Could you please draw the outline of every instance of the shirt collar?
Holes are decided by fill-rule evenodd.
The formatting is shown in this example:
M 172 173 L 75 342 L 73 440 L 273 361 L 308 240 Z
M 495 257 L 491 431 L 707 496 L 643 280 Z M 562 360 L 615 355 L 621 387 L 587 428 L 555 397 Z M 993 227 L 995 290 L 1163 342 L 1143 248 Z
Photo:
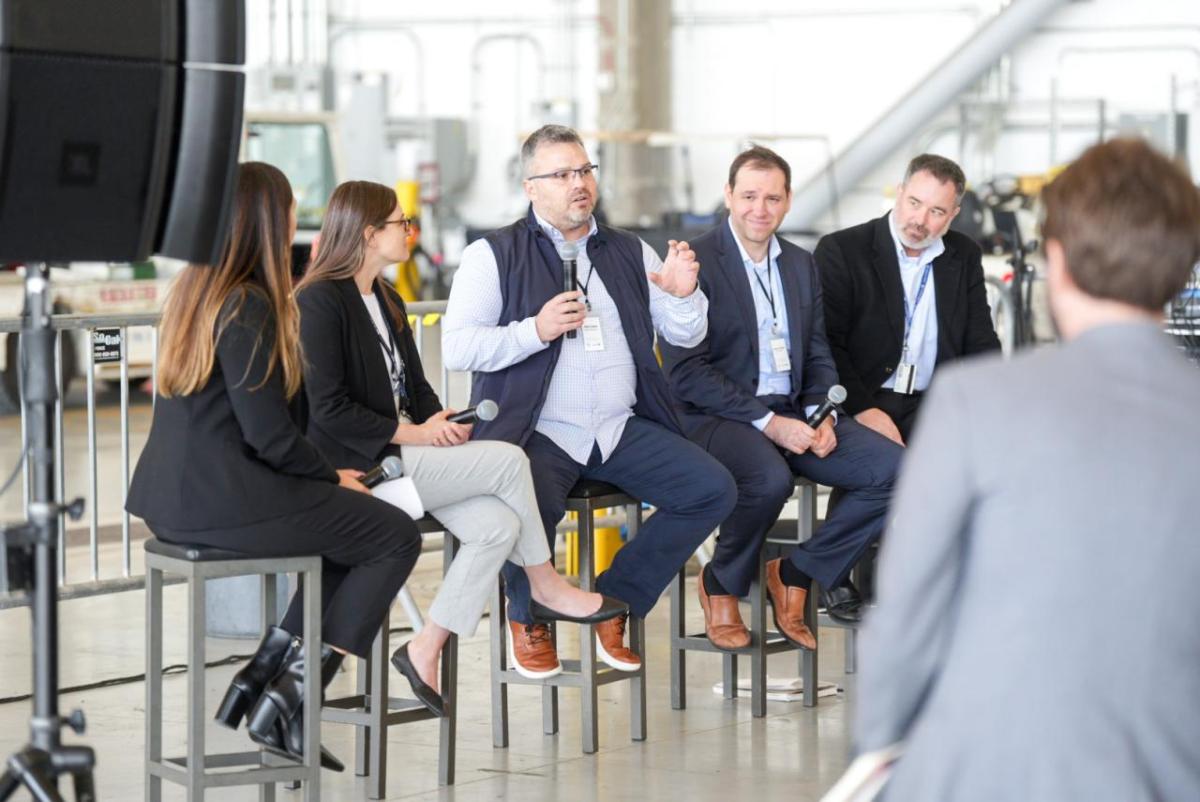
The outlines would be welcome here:
M 747 252 L 733 228 L 731 219 L 727 218 L 727 224 L 739 251 L 744 264 L 753 266 L 755 263 Z M 772 233 L 768 253 L 768 259 L 776 262 L 778 257 L 781 253 L 781 247 L 776 236 Z
M 931 262 L 943 253 L 945 249 L 943 238 L 939 237 L 922 251 L 917 257 L 910 257 L 905 250 L 895 226 L 894 215 L 890 210 L 888 216 L 888 227 L 895 246 L 899 263 L 910 262 L 915 258 L 919 267 Z
M 551 240 L 556 245 L 567 241 L 564 235 L 555 227 L 543 219 L 534 210 L 533 214 L 537 223 L 543 231 Z M 589 229 L 586 235 L 580 239 L 575 241 L 581 251 L 586 252 L 587 240 L 598 231 L 598 226 L 594 215 L 590 217 L 589 225 Z

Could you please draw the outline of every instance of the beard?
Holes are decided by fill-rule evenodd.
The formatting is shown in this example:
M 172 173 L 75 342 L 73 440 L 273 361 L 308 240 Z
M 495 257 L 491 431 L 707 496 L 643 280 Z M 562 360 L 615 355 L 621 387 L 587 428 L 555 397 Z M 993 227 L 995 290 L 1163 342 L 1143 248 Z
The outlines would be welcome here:
M 940 234 L 934 234 L 926 229 L 922 229 L 925 235 L 921 236 L 920 231 L 915 231 L 912 228 L 906 227 L 899 232 L 899 238 L 905 247 L 914 250 L 923 250 L 928 247 L 937 239 Z
M 563 214 L 563 219 L 572 226 L 581 226 L 589 221 L 594 210 L 595 202 L 589 195 L 586 205 L 582 207 L 576 206 L 574 200 L 579 200 L 583 198 L 575 198 L 567 207 Z

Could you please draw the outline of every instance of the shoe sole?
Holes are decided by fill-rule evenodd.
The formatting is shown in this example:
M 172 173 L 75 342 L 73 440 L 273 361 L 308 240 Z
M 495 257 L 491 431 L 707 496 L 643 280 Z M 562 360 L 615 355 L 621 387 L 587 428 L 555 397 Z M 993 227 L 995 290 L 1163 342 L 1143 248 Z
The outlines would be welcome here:
M 642 665 L 640 662 L 635 664 L 619 660 L 613 657 L 605 650 L 599 637 L 594 635 L 598 655 L 603 662 L 614 669 L 625 672 L 635 672 L 641 669 Z
M 556 676 L 562 673 L 563 669 L 561 662 L 553 669 L 546 671 L 534 671 L 524 668 L 516 658 L 510 632 L 510 637 L 506 639 L 509 662 L 510 666 L 521 676 L 528 679 L 544 679 Z

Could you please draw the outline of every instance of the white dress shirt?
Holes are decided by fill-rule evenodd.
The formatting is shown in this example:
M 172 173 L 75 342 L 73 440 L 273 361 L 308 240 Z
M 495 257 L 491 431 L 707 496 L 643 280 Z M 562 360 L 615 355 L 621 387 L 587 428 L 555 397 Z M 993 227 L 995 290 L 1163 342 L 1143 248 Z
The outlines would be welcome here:
M 908 256 L 895 227 L 894 214 L 888 213 L 889 229 L 896 248 L 902 286 L 912 317 L 911 329 L 907 333 L 907 361 L 916 367 L 915 390 L 926 391 L 931 381 L 936 361 L 938 326 L 935 308 L 935 294 L 932 273 L 926 284 L 920 303 L 914 310 L 913 306 L 924 268 L 945 251 L 943 239 L 939 237 L 915 257 Z M 893 372 L 881 386 L 887 389 L 894 389 L 897 375 Z
M 587 241 L 598 229 L 593 218 L 588 234 L 578 241 L 577 269 L 580 284 L 586 284 L 591 316 L 599 317 L 604 351 L 585 351 L 582 333 L 574 339 L 562 338 L 562 349 L 552 375 L 545 402 L 535 427 L 578 463 L 586 465 L 596 444 L 606 461 L 618 443 L 636 400 L 636 368 L 614 303 L 598 273 L 592 270 L 586 247 Z M 489 243 L 482 238 L 468 245 L 455 275 L 443 323 L 442 358 L 448 370 L 500 371 L 550 346 L 538 338 L 534 316 L 502 326 L 498 324 L 503 305 L 497 261 Z M 675 298 L 649 283 L 649 309 L 655 329 L 671 344 L 687 348 L 697 346 L 707 334 L 707 299 L 699 288 L 685 298 Z M 644 240 L 642 244 L 643 265 L 648 272 L 659 272 L 663 263 Z M 538 216 L 537 222 L 555 244 L 566 241 L 561 233 Z

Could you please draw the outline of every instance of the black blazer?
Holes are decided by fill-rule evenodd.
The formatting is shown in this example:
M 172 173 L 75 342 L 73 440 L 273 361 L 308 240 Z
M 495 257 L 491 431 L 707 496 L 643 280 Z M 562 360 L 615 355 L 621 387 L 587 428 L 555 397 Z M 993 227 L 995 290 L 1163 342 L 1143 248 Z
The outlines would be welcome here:
M 339 479 L 333 467 L 303 435 L 302 392 L 288 404 L 279 370 L 272 371 L 261 388 L 274 335 L 274 319 L 267 298 L 256 288 L 230 296 L 219 319 L 244 296 L 240 310 L 218 338 L 212 374 L 203 388 L 189 395 L 157 399 L 149 438 L 137 464 L 125 504 L 130 513 L 172 530 L 185 531 L 241 526 L 309 509 L 330 497 Z
M 762 417 L 770 411 L 756 396 L 759 373 L 758 328 L 751 283 L 735 239 L 726 221 L 690 242 L 700 263 L 699 284 L 709 301 L 707 338 L 695 348 L 680 348 L 660 339 L 663 362 L 686 434 L 693 437 L 713 420 L 711 416 L 749 423 Z M 802 248 L 780 238 L 781 252 L 777 260 L 784 292 L 791 349 L 792 401 L 797 411 L 809 404 L 819 404 L 838 377 L 826 338 L 820 285 L 812 256 Z
M 372 320 L 353 279 L 320 281 L 299 292 L 301 339 L 306 362 L 305 387 L 309 403 L 308 437 L 335 465 L 363 470 L 371 468 L 390 453 L 399 455 L 399 447 L 389 444 L 398 424 L 388 370 Z M 442 408 L 436 393 L 426 380 L 410 326 L 397 331 L 379 289 L 375 290 L 404 362 L 408 412 L 416 423 L 422 423 Z M 385 289 L 403 311 L 403 300 L 390 286 Z
M 894 240 L 891 235 L 887 216 L 827 235 L 820 240 L 814 253 L 824 291 L 825 319 L 829 341 L 841 380 L 849 395 L 843 407 L 852 415 L 875 405 L 872 398 L 897 365 L 902 351 L 904 320 L 904 298 Z M 936 365 L 964 356 L 1000 349 L 1000 344 L 994 329 L 987 300 L 979 246 L 968 237 L 951 229 L 943 235 L 945 252 L 933 261 L 932 274 L 938 328 Z

